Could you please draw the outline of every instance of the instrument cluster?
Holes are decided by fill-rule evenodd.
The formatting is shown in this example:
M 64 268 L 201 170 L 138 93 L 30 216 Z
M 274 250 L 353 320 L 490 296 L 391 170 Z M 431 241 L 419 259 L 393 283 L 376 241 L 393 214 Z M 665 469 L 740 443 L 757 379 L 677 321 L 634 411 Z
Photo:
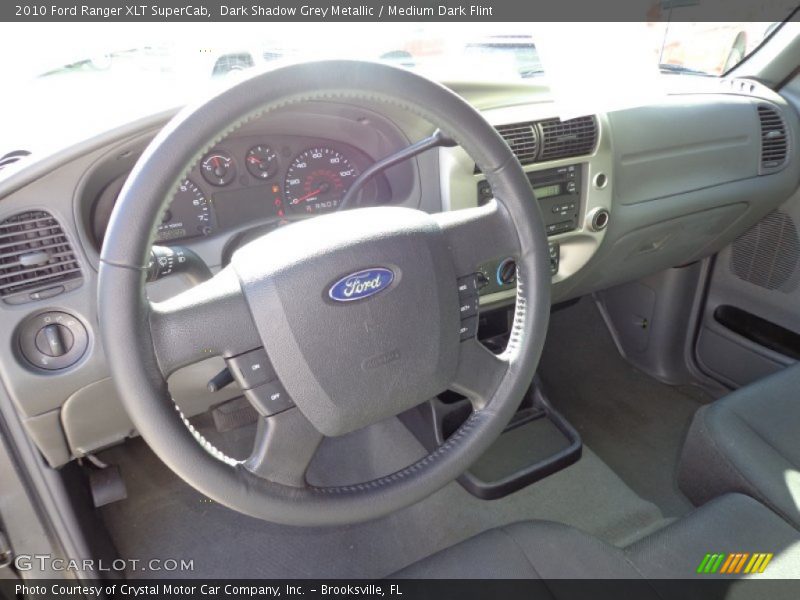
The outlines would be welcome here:
M 342 199 L 361 173 L 374 162 L 373 158 L 351 145 L 327 139 L 302 136 L 268 135 L 233 137 L 225 140 L 205 154 L 176 190 L 157 228 L 156 239 L 158 243 L 168 243 L 206 236 L 252 224 L 257 225 L 272 220 L 290 220 L 308 217 L 337 210 Z M 95 204 L 92 227 L 96 241 L 101 245 L 111 212 L 127 175 L 110 182 L 100 194 Z M 356 197 L 352 207 L 370 206 L 390 203 L 393 199 L 387 178 L 380 174 L 367 181 Z

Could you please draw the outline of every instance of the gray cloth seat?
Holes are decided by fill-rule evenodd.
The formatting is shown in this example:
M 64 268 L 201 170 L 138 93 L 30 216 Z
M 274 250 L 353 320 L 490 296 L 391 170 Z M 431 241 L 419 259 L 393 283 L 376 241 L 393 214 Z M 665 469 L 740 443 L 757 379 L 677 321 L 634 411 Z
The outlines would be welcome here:
M 678 476 L 679 487 L 696 506 L 724 493 L 735 492 L 746 494 L 760 501 L 796 526 L 800 526 L 800 365 L 796 365 L 738 390 L 719 400 L 698 410 L 690 427 L 680 460 Z
M 757 501 L 740 494 L 729 494 L 716 499 L 683 518 L 625 548 L 617 548 L 568 526 L 554 523 L 537 521 L 522 522 L 487 531 L 408 567 L 393 576 L 397 578 L 432 579 L 542 579 L 548 581 L 537 597 L 548 598 L 573 597 L 575 589 L 557 580 L 594 579 L 625 579 L 625 594 L 638 598 L 742 598 L 761 597 L 761 591 L 771 598 L 797 598 L 798 586 L 764 589 L 748 588 L 743 575 L 698 575 L 696 571 L 706 553 L 770 552 L 775 554 L 767 570 L 755 577 L 800 578 L 800 532 Z M 709 588 L 708 581 L 721 581 L 721 586 Z M 675 586 L 674 579 L 692 579 L 695 583 L 684 581 Z M 737 590 L 729 585 L 733 583 L 741 587 Z

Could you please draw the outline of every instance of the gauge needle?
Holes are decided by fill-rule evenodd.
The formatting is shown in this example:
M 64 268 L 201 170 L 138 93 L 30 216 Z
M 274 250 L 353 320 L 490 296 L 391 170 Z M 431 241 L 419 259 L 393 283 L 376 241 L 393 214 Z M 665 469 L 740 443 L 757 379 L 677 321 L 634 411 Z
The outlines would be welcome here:
M 261 164 L 263 161 L 258 158 L 254 156 L 251 156 L 247 159 L 252 163 Z
M 321 187 L 320 187 L 298 198 L 293 201 L 294 204 L 298 204 L 311 198 L 315 196 L 323 191 Z

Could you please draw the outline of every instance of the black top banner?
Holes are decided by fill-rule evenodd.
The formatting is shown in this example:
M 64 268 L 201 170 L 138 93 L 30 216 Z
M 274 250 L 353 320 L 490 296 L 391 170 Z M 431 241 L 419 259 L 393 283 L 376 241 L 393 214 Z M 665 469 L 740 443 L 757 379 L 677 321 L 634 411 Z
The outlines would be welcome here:
M 138 0 L 44 0 L 40 1 L 4 0 L 0 5 L 0 20 L 23 22 L 60 22 L 81 21 L 150 22 L 171 21 L 194 22 L 213 21 L 228 22 L 527 22 L 614 21 L 738 21 L 761 22 L 785 21 L 797 9 L 798 0 L 474 0 L 409 0 L 397 2 L 372 2 L 353 0 L 184 0 L 160 0 L 156 2 Z

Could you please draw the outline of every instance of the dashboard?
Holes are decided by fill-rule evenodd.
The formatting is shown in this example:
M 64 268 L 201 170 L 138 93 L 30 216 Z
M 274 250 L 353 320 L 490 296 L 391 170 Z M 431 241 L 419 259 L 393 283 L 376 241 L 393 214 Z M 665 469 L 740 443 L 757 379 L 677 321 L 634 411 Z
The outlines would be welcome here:
M 675 78 L 680 85 L 659 104 L 561 122 L 546 86 L 467 85 L 451 87 L 475 105 L 512 147 L 538 196 L 548 228 L 554 302 L 567 300 L 713 255 L 782 203 L 796 195 L 800 181 L 800 154 L 796 152 L 800 123 L 792 104 L 758 83 L 742 87 L 711 78 Z M 133 436 L 133 427 L 115 394 L 97 327 L 97 273 L 100 250 L 116 198 L 139 157 L 173 112 L 153 116 L 0 175 L 0 235 L 6 236 L 6 255 L 0 253 L 0 343 L 3 347 L 0 378 L 29 435 L 53 467 Z M 340 209 L 342 199 L 358 176 L 374 163 L 433 133 L 433 126 L 388 104 L 364 102 L 321 102 L 295 105 L 247 123 L 197 158 L 175 190 L 153 235 L 159 245 L 189 247 L 215 272 L 224 266 L 239 246 L 271 229 Z M 402 206 L 432 213 L 479 206 L 494 195 L 472 159 L 459 147 L 432 149 L 369 178 L 348 208 L 383 205 Z M 234 385 L 212 394 L 205 384 L 224 367 L 223 359 L 213 358 L 175 372 L 168 381 L 174 399 L 188 417 L 242 393 Z M 69 361 L 38 365 L 25 357 L 37 344 L 38 331 L 46 324 L 74 327 L 82 347 Z M 476 268 L 488 280 L 480 299 L 481 311 L 511 305 L 515 294 L 514 269 L 508 257 L 498 256 Z M 191 286 L 187 279 L 175 275 L 148 285 L 147 295 L 158 302 Z M 782 159 L 775 163 L 773 141 L 786 144 Z M 22 267 L 13 256 L 30 255 L 31 266 Z

